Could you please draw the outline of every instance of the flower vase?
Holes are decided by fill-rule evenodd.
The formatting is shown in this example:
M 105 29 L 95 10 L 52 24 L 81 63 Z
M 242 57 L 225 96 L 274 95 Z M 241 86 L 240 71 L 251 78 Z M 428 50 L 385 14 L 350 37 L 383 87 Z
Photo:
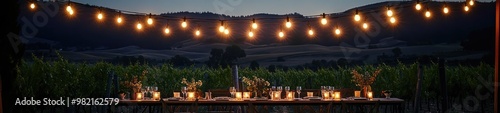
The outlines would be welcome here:
M 370 90 L 371 92 L 371 86 L 370 85 L 366 85 L 362 87 L 363 92 L 363 96 L 366 97 L 368 97 L 368 95 L 367 95 Z
M 262 98 L 263 96 L 262 95 L 262 91 L 254 91 L 254 98 Z

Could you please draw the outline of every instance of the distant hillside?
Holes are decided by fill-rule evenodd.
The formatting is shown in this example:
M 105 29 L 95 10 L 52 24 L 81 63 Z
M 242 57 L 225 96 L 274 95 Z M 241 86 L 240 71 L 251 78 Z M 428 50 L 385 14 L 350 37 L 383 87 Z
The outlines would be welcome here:
M 297 14 L 282 15 L 266 14 L 258 14 L 238 17 L 216 14 L 208 12 L 199 13 L 187 12 L 165 13 L 153 16 L 155 20 L 154 26 L 147 26 L 139 33 L 135 28 L 135 23 L 139 21 L 144 23 L 147 16 L 143 15 L 137 15 L 123 14 L 124 23 L 118 26 L 115 22 L 115 17 L 119 14 L 113 9 L 103 9 L 106 21 L 98 22 L 95 17 L 98 7 L 82 4 L 72 4 L 77 13 L 72 17 L 68 17 L 63 7 L 65 3 L 59 3 L 61 10 L 53 17 L 49 17 L 47 25 L 38 28 L 38 33 L 35 38 L 28 39 L 30 44 L 48 43 L 51 47 L 66 50 L 77 50 L 82 48 L 95 49 L 117 48 L 131 46 L 136 46 L 147 49 L 163 49 L 180 48 L 197 44 L 228 43 L 263 45 L 271 45 L 276 43 L 287 45 L 316 44 L 326 46 L 332 46 L 344 43 L 357 47 L 366 47 L 365 41 L 369 44 L 377 44 L 382 39 L 389 37 L 402 41 L 409 45 L 418 45 L 448 43 L 458 43 L 472 31 L 493 26 L 495 22 L 495 3 L 476 3 L 469 12 L 462 11 L 463 3 L 455 2 L 446 3 L 451 9 L 451 14 L 443 16 L 441 9 L 443 4 L 439 2 L 430 2 L 426 4 L 433 13 L 431 20 L 423 17 L 423 11 L 416 11 L 413 7 L 413 2 L 405 1 L 403 2 L 383 2 L 354 8 L 338 13 L 330 13 L 330 24 L 326 27 L 319 25 L 319 19 Z M 359 24 L 354 23 L 352 19 L 355 9 L 361 10 L 361 14 L 372 24 L 373 32 L 357 32 Z M 285 30 L 287 38 L 284 42 L 277 39 L 277 32 L 287 16 L 291 17 L 294 24 L 292 30 Z M 393 6 L 398 22 L 396 26 L 391 26 L 386 24 L 385 8 L 388 4 Z M 253 17 L 259 24 L 259 31 L 256 31 L 256 40 L 250 42 L 246 39 L 249 26 Z M 219 19 L 228 20 L 226 23 L 231 30 L 231 37 L 223 37 L 218 32 Z M 33 18 L 34 13 L 26 8 L 21 8 L 21 17 L 25 17 L 29 20 Z M 188 18 L 190 29 L 180 29 L 180 22 L 182 17 Z M 307 22 L 314 28 L 316 34 L 314 38 L 307 36 Z M 192 33 L 198 24 L 202 32 L 202 37 L 196 39 Z M 335 26 L 340 26 L 343 31 L 341 37 L 334 37 L 333 30 Z M 173 33 L 167 36 L 163 33 L 163 29 L 168 23 Z M 359 38 L 363 35 L 368 38 Z M 21 21 L 20 25 L 26 24 Z

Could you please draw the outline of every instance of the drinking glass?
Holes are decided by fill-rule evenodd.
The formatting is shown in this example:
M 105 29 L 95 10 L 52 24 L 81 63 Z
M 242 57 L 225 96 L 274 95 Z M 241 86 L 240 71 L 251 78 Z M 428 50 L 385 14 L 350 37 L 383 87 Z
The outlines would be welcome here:
M 230 87 L 229 89 L 231 96 L 231 98 L 233 98 L 236 91 L 235 87 Z
M 283 86 L 278 86 L 277 89 L 277 91 L 281 92 L 283 90 L 282 87 Z
M 271 91 L 276 91 L 276 86 L 272 86 L 271 89 Z
M 158 92 L 158 87 L 156 85 L 154 88 L 153 86 L 153 91 L 156 92 Z
M 297 94 L 298 92 L 298 98 L 302 98 L 300 96 L 301 90 L 301 86 L 297 86 L 296 89 Z
M 331 96 L 332 95 L 334 94 L 334 87 L 332 86 L 328 86 L 328 90 Z
M 181 91 L 183 95 L 183 99 L 186 97 L 187 87 L 183 86 L 185 87 L 182 87 Z
M 285 91 L 288 92 L 290 91 L 290 87 L 289 86 L 285 86 Z

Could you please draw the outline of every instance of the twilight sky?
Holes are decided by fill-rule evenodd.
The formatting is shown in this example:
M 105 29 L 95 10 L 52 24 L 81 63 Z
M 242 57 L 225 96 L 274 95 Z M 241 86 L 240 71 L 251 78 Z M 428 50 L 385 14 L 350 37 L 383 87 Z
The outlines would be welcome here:
M 323 13 L 330 13 L 341 12 L 351 8 L 385 1 L 387 0 L 73 0 L 71 1 L 87 4 L 101 6 L 115 9 L 146 13 L 152 13 L 157 14 L 161 13 L 185 11 L 194 12 L 206 12 L 206 11 L 235 16 L 256 14 L 257 13 L 284 14 L 292 13 L 296 12 L 305 15 L 317 15 Z M 478 0 L 476 1 L 488 2 L 495 0 Z M 458 1 L 456 0 L 436 0 L 439 1 Z M 466 0 L 458 0 L 462 2 Z

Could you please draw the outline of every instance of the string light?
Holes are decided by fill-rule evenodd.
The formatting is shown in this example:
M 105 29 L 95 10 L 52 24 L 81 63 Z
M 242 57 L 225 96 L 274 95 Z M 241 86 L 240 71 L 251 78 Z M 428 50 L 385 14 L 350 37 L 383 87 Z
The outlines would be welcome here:
M 148 25 L 152 25 L 153 24 L 153 20 L 151 16 L 151 13 L 150 13 L 148 18 L 147 21 Z
M 391 17 L 390 19 L 390 23 L 395 24 L 397 20 L 396 21 L 395 17 Z
M 340 35 L 341 34 L 341 30 L 337 27 L 335 30 L 335 34 L 337 35 Z
M 123 20 L 121 16 L 121 12 L 119 12 L 119 16 L 118 16 L 116 21 L 118 24 L 122 23 Z
M 170 31 L 169 27 L 166 27 L 164 31 L 165 34 L 169 34 L 170 32 Z
M 97 17 L 100 21 L 101 20 L 103 19 L 103 15 L 101 10 L 99 8 L 99 14 L 98 12 Z
M 323 13 L 323 18 L 321 20 L 321 24 L 326 25 L 327 23 L 326 15 L 327 14 Z
M 363 23 L 362 27 L 365 29 L 369 29 L 367 28 L 369 27 L 367 23 L 365 23 L 367 22 Z
M 249 37 L 253 37 L 254 35 L 253 31 L 249 31 L 248 35 Z
M 183 22 L 181 24 L 182 28 L 186 28 L 187 26 L 186 17 L 183 17 Z
M 356 9 L 356 12 L 354 18 L 355 21 L 360 21 L 361 18 L 358 13 L 358 9 Z
M 464 7 L 464 11 L 467 12 L 469 11 L 469 8 L 466 4 Z
M 469 5 L 472 6 L 474 5 L 474 0 L 469 0 Z
M 67 11 L 69 15 L 73 15 L 74 13 L 74 11 L 71 6 L 69 0 L 66 8 L 66 12 Z
M 431 17 L 431 13 L 428 8 L 426 12 L 425 11 L 425 15 L 428 19 L 429 18 Z
M 444 6 L 443 11 L 446 15 L 447 14 L 449 13 L 449 10 L 447 6 Z
M 308 23 L 308 27 L 309 29 L 308 34 L 311 36 L 315 35 L 314 34 L 314 32 L 311 26 L 310 25 L 309 21 Z
M 258 27 L 257 22 L 256 24 L 254 17 L 252 20 L 253 24 L 252 22 L 252 27 L 253 29 L 257 29 Z
M 388 5 L 387 10 L 387 15 L 388 17 L 392 17 L 393 16 L 393 12 Z
M 417 2 L 415 6 L 416 11 L 417 10 L 421 10 L 422 7 L 421 6 L 420 2 L 417 0 Z
M 285 36 L 284 35 L 282 28 L 278 34 L 279 38 L 281 39 Z
M 224 30 L 224 34 L 229 35 L 229 31 L 230 30 L 226 29 Z
M 31 3 L 29 6 L 31 9 L 35 9 L 36 7 L 35 3 Z
M 291 28 L 292 25 L 288 16 L 287 17 L 286 27 L 288 28 Z
M 140 30 L 142 29 L 142 24 L 140 23 L 139 22 L 136 26 L 137 29 Z
M 224 32 L 225 30 L 223 20 L 220 20 L 221 24 L 219 28 L 219 32 Z

